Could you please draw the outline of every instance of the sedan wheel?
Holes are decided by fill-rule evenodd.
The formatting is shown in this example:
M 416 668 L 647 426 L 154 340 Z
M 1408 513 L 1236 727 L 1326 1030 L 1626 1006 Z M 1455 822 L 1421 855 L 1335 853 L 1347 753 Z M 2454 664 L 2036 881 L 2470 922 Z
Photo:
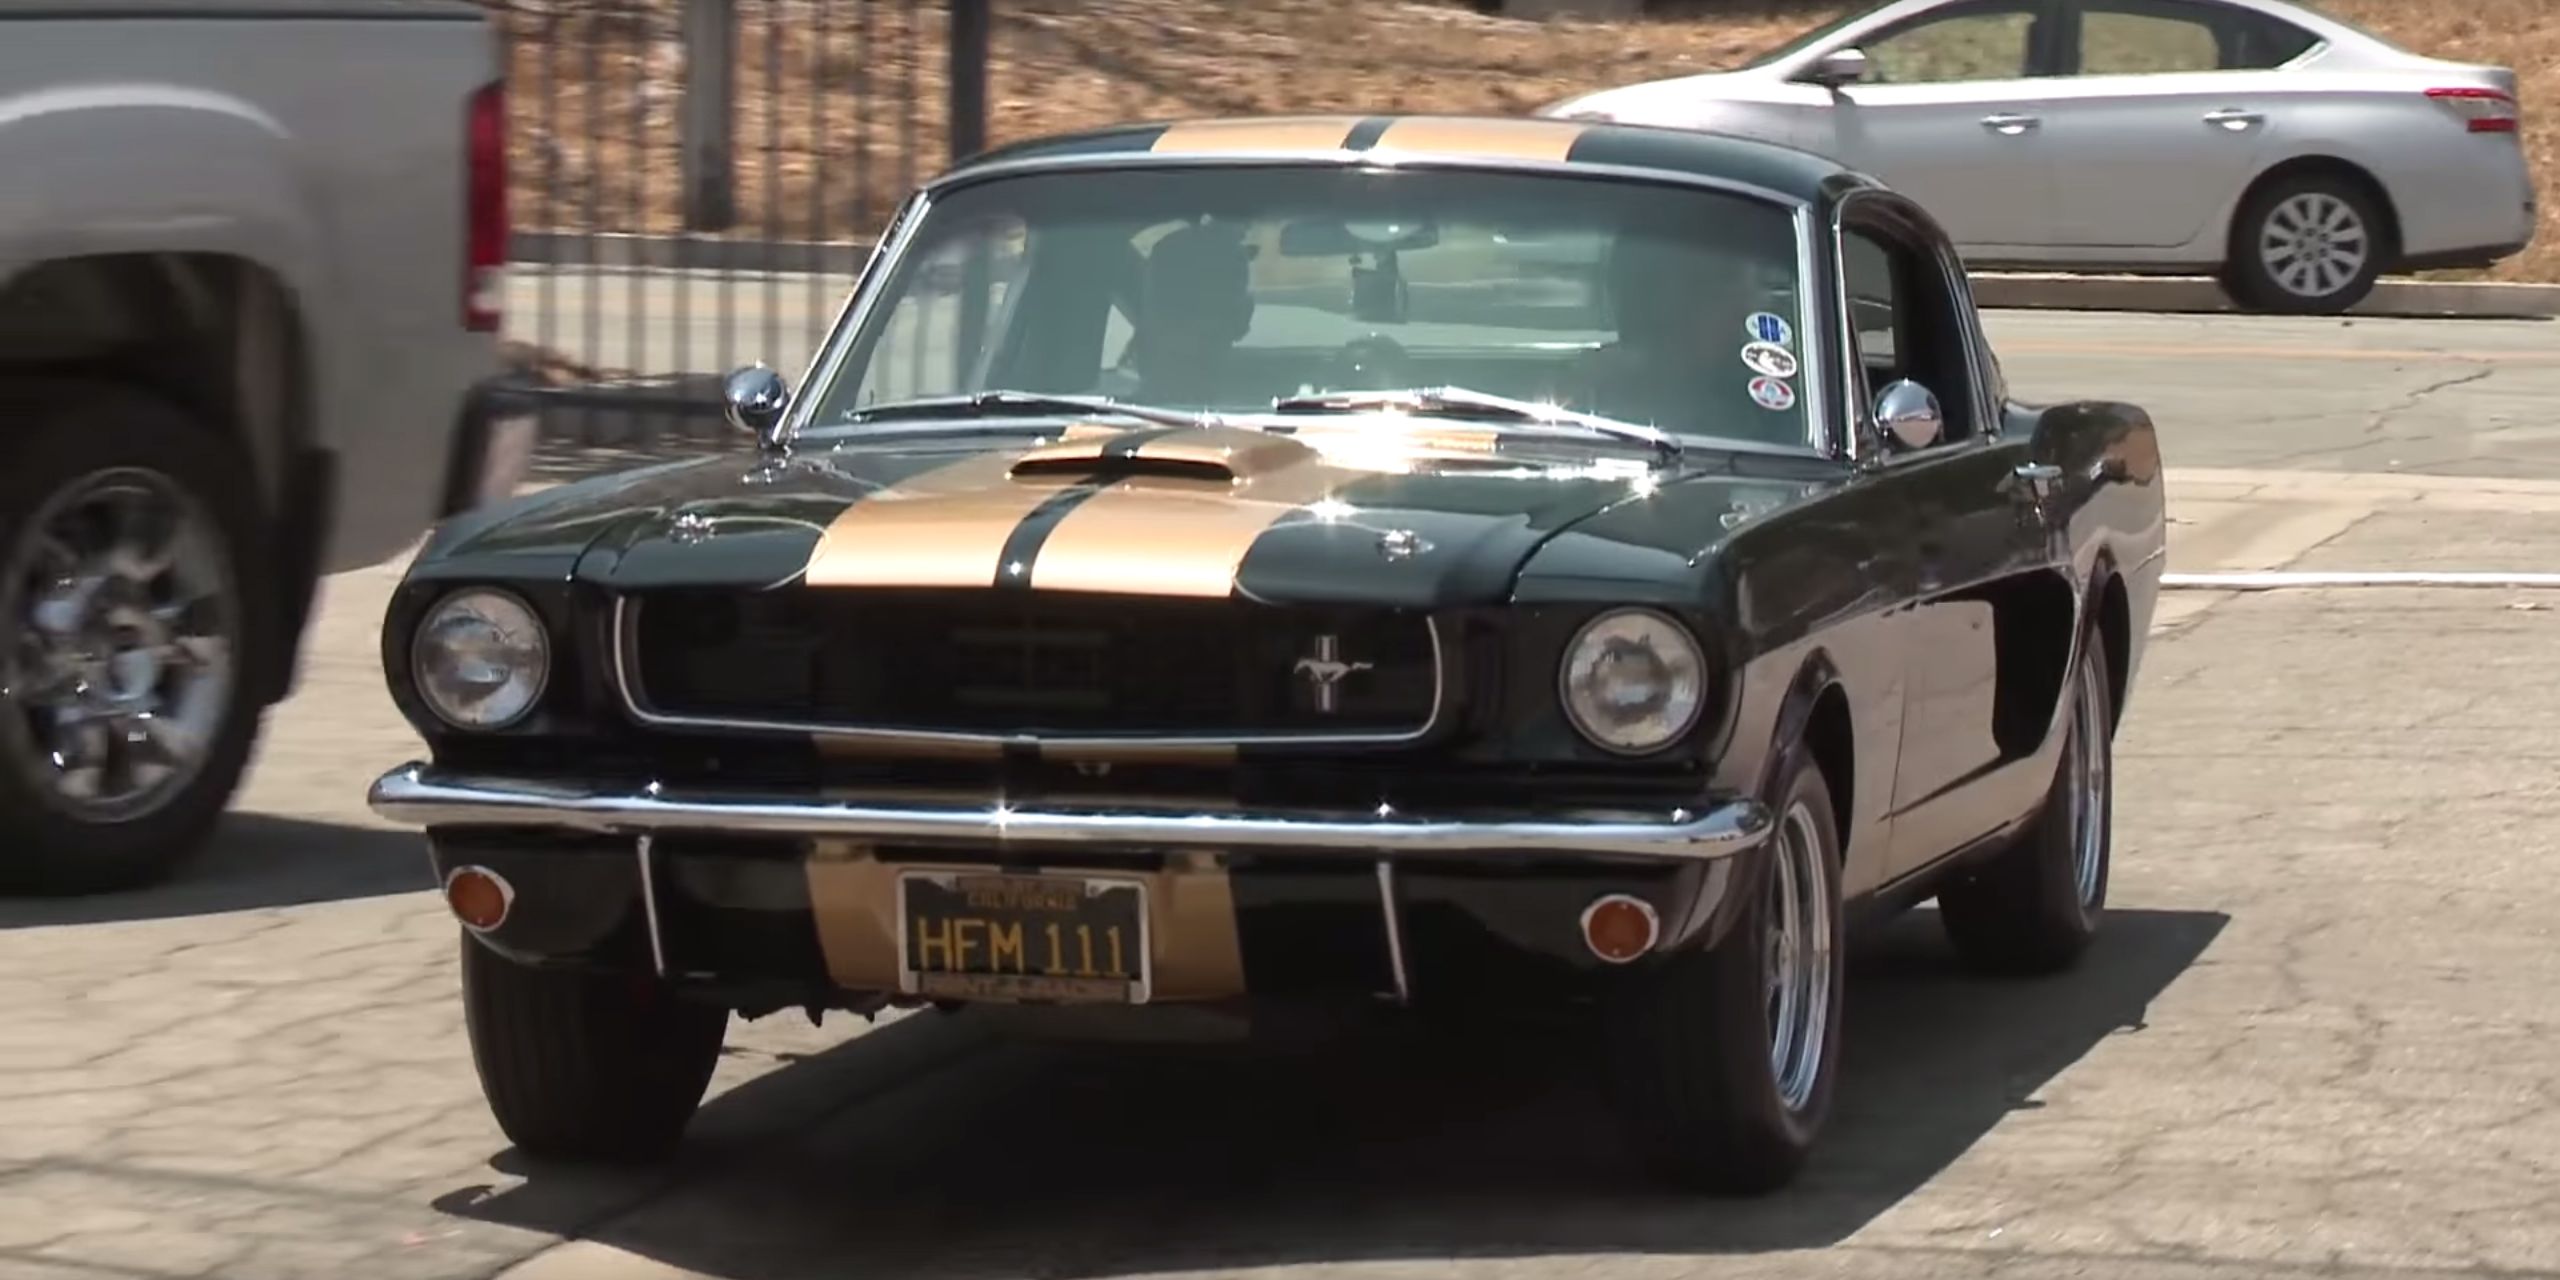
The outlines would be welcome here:
M 2235 222 L 2231 261 L 2226 270 L 2226 283 L 2238 301 L 2268 311 L 2323 314 L 2347 311 L 2370 294 L 2386 263 L 2387 237 L 2380 211 L 2359 186 L 2329 175 L 2307 175 L 2271 183 L 2245 201 Z

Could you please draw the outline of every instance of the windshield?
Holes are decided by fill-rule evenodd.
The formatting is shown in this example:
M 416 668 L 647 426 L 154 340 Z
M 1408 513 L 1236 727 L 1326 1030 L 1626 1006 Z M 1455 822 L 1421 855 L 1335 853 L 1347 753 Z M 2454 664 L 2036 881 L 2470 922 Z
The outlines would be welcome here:
M 1113 399 L 1190 411 L 1267 411 L 1280 399 L 1344 392 L 1453 387 L 1696 435 L 1792 446 L 1806 442 L 1794 343 L 1800 316 L 1795 220 L 1787 207 L 1752 197 L 1668 186 L 1543 175 L 1292 166 L 1035 173 L 960 188 L 935 202 L 814 401 L 813 430 L 886 419 L 881 405 L 994 391 Z

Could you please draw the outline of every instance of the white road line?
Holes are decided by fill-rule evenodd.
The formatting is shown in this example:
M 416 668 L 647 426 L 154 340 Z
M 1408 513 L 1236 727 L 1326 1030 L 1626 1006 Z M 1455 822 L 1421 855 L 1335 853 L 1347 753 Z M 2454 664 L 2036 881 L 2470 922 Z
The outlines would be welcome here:
M 2246 571 L 2238 572 L 2163 573 L 2160 586 L 2168 590 L 2257 591 L 2292 589 L 2373 588 L 2470 588 L 2510 590 L 2560 590 L 2560 572 L 2520 572 L 2429 571 L 2415 572 L 2348 571 Z

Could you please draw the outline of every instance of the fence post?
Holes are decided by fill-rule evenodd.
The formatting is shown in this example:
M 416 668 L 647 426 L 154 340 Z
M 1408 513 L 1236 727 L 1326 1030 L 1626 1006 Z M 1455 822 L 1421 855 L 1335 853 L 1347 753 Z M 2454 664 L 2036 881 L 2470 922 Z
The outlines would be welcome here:
M 737 19 L 736 0 L 684 0 L 682 35 L 685 57 L 681 132 L 681 171 L 685 226 L 694 231 L 722 231 L 735 224 L 735 155 Z
M 986 141 L 986 113 L 992 0 L 951 0 L 949 11 L 949 154 L 954 164 L 985 148 Z

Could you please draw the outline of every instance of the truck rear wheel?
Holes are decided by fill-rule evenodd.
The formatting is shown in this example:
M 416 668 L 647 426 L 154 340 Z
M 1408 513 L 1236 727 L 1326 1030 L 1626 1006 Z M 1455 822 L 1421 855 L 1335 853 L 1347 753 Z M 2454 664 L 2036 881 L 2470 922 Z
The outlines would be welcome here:
M 511 961 L 466 934 L 462 942 L 462 982 L 467 1032 L 484 1095 L 506 1137 L 528 1156 L 569 1161 L 634 1162 L 658 1158 L 675 1147 L 701 1101 L 725 1037 L 728 1009 L 680 1000 L 666 984 L 653 978 L 533 968 Z
M 0 831 L 0 892 L 77 893 L 129 888 L 156 880 L 204 842 L 240 781 L 262 720 L 254 679 L 275 633 L 252 473 L 218 433 L 153 397 L 112 384 L 47 382 L 0 385 L 0 421 L 9 456 L 0 467 Z

